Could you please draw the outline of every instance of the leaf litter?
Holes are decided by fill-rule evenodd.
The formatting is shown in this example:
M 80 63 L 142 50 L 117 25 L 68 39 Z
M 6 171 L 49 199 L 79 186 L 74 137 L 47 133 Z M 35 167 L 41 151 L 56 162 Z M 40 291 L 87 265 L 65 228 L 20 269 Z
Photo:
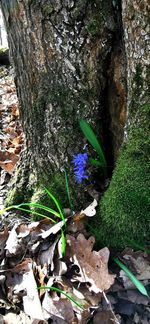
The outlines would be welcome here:
M 60 233 L 56 233 L 55 226 L 51 222 L 46 220 L 46 227 L 43 226 L 44 221 L 34 222 L 34 226 L 31 224 L 15 224 L 13 228 L 8 232 L 4 231 L 1 234 L 2 239 L 1 244 L 4 249 L 4 255 L 0 257 L 1 267 L 0 273 L 5 277 L 5 285 L 4 283 L 6 297 L 11 304 L 16 305 L 22 302 L 24 312 L 29 316 L 38 320 L 46 320 L 58 317 L 67 323 L 73 323 L 74 320 L 77 323 L 83 323 L 82 317 L 85 316 L 87 321 L 91 316 L 90 308 L 94 307 L 98 308 L 98 304 L 101 299 L 102 292 L 109 289 L 114 281 L 114 275 L 108 273 L 107 265 L 109 253 L 107 248 L 103 249 L 98 252 L 93 250 L 94 241 L 93 237 L 86 239 L 83 234 L 79 234 L 76 238 L 71 235 L 66 235 L 66 255 L 60 259 L 60 249 L 59 245 L 61 240 Z M 51 291 L 46 289 L 46 287 L 54 287 L 62 292 Z M 33 242 L 38 244 L 36 249 L 32 251 L 31 247 Z M 40 286 L 45 287 L 39 295 L 37 289 Z M 94 306 L 89 297 L 89 292 L 93 297 L 93 301 L 95 296 Z M 63 264 L 63 271 L 60 272 L 60 263 Z M 95 269 L 96 263 L 100 267 Z M 40 236 L 41 232 L 47 235 Z M 74 269 L 78 267 L 78 272 Z M 65 294 L 71 298 L 66 298 Z M 51 231 L 47 230 L 48 226 Z
M 19 109 L 18 102 L 15 85 L 14 84 L 12 72 L 13 72 L 12 67 L 7 75 L 5 73 L 6 69 L 0 66 L 0 100 L 0 114 L 3 121 L 0 128 L 0 167 L 10 174 L 14 171 L 15 166 L 19 159 L 19 155 L 23 145 L 23 135 L 21 127 L 19 121 L 18 123 L 19 117 Z
M 20 220 L 8 229 L 3 226 L 0 235 L 0 301 L 1 315 L 0 319 L 2 323 L 30 323 L 34 324 L 43 323 L 60 323 L 78 324 L 91 323 L 95 324 L 128 323 L 150 323 L 150 308 L 149 299 L 138 292 L 124 272 L 115 265 L 110 265 L 111 271 L 108 271 L 109 253 L 107 246 L 98 251 L 94 250 L 95 237 L 89 237 L 83 222 L 86 217 L 92 218 L 96 213 L 97 200 L 94 200 L 90 205 L 79 213 L 71 216 L 70 210 L 67 215 L 67 225 L 66 244 L 66 254 L 62 258 L 61 241 L 61 228 L 64 221 L 54 224 L 46 218 L 38 222 L 24 222 Z M 0 94 L 1 98 L 0 107 L 0 114 L 2 122 L 0 126 L 0 146 L 1 192 L 4 196 L 5 186 L 11 176 L 20 157 L 20 153 L 23 146 L 23 135 L 19 121 L 19 112 L 16 91 L 14 86 L 12 68 L 8 70 L 0 66 Z M 150 256 L 144 252 L 135 252 L 131 249 L 127 249 L 119 254 L 119 258 L 147 288 L 150 293 Z

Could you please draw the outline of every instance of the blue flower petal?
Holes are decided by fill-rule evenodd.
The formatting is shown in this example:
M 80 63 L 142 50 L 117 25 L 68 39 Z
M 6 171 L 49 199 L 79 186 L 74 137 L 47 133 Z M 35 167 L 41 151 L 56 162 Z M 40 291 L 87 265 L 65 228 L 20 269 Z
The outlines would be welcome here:
M 83 179 L 88 179 L 88 177 L 89 176 L 85 175 L 86 162 L 87 164 L 88 157 L 87 153 L 81 154 L 83 153 L 80 153 L 76 155 L 73 155 L 73 159 L 72 162 L 74 165 L 74 173 L 76 180 L 77 183 L 81 184 Z

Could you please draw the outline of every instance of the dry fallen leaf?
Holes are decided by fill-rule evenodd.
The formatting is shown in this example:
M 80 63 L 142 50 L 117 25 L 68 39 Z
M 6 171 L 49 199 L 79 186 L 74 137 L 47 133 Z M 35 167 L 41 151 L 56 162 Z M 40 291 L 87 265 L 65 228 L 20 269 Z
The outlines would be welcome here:
M 3 258 L 4 254 L 4 250 L 5 252 L 4 248 L 9 235 L 7 227 L 3 232 L 0 232 L 0 258 Z
M 79 234 L 77 239 L 70 235 L 66 235 L 67 245 L 67 251 L 66 255 L 70 257 L 70 260 L 74 262 L 79 268 L 80 272 L 73 278 L 81 282 L 87 282 L 91 284 L 88 290 L 98 293 L 109 289 L 114 282 L 115 275 L 111 275 L 108 273 L 108 269 L 109 251 L 107 247 L 104 248 L 99 251 L 92 251 L 93 246 L 95 242 L 94 237 L 90 237 L 87 241 L 83 234 Z
M 60 230 L 63 226 L 64 225 L 64 221 L 60 221 L 60 222 L 52 226 L 49 230 L 45 231 L 41 234 L 40 235 L 43 239 L 46 238 L 52 234 L 55 234 L 60 231 Z
M 19 159 L 19 156 L 13 153 L 11 153 L 7 151 L 0 151 L 0 167 L 6 171 L 10 174 L 12 174 L 13 171 Z
M 18 105 L 14 104 L 12 104 L 11 107 L 11 115 L 14 117 L 18 117 L 19 116 L 19 112 Z
M 55 248 L 58 242 L 58 238 L 57 237 L 53 244 L 49 245 L 51 244 L 48 245 L 47 250 L 46 248 L 44 244 L 43 244 L 39 253 L 38 256 L 37 260 L 38 264 L 42 265 L 43 267 L 46 263 L 47 266 L 50 265 L 50 268 L 52 272 L 54 269 L 54 264 L 53 260 L 55 251 Z
M 96 199 L 94 199 L 92 203 L 85 209 L 80 212 L 80 214 L 84 214 L 89 217 L 93 217 L 96 213 L 96 209 L 95 208 L 98 204 Z
M 42 304 L 42 306 L 45 320 L 50 318 L 56 320 L 55 323 L 64 323 L 69 324 L 73 322 L 74 316 L 73 308 L 71 303 L 67 298 L 53 297 L 53 298 L 50 296 L 48 291 L 46 291 L 45 294 Z
M 137 279 L 142 280 L 149 280 L 150 278 L 150 265 L 149 260 L 148 260 L 141 255 L 142 256 L 138 256 L 136 260 L 135 258 L 131 256 L 130 258 L 131 264 L 133 264 L 135 269 L 136 269 L 137 276 L 136 274 Z
M 6 254 L 7 256 L 16 255 L 20 247 L 19 246 L 18 242 L 17 233 L 16 231 L 17 225 L 14 225 L 14 226 L 9 234 L 9 236 L 6 242 L 5 251 L 6 249 Z
M 98 311 L 94 317 L 93 320 L 93 324 L 119 324 L 120 322 L 121 321 L 116 321 L 116 317 L 115 319 L 113 312 L 109 310 L 101 310 L 103 311 Z
M 22 298 L 23 302 L 23 305 L 25 313 L 33 318 L 40 320 L 44 319 L 37 289 L 37 285 L 34 276 L 32 268 L 32 262 L 30 259 L 26 259 L 26 260 L 12 269 L 7 273 L 7 279 L 6 283 L 9 290 L 9 298 L 13 303 L 17 302 L 17 297 L 19 302 Z
M 21 311 L 19 314 L 14 314 L 16 313 L 9 312 L 7 315 L 3 316 L 4 324 L 32 324 L 33 322 L 33 320 L 29 318 L 26 314 Z
M 42 309 L 38 293 L 37 289 L 37 285 L 33 274 L 33 270 L 31 268 L 30 271 L 23 274 L 23 278 L 24 288 L 26 290 L 26 294 L 27 295 L 23 296 L 23 304 L 25 313 L 33 318 L 40 320 L 44 320 Z

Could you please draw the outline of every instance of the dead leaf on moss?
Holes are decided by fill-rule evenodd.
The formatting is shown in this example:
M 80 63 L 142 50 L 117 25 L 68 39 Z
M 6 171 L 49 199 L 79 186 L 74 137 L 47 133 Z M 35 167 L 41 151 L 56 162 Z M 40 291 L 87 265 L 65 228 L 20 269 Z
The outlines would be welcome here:
M 106 247 L 97 252 L 98 251 L 92 251 L 95 241 L 94 237 L 90 237 L 87 241 L 83 234 L 79 234 L 76 240 L 73 236 L 68 235 L 66 236 L 67 244 L 67 255 L 69 255 L 71 261 L 79 267 L 80 273 L 73 278 L 81 282 L 89 282 L 92 286 L 88 290 L 98 293 L 109 289 L 114 282 L 115 275 L 110 275 L 108 272 L 108 267 L 109 251 Z
M 96 213 L 96 209 L 95 208 L 98 204 L 96 199 L 94 199 L 92 203 L 85 209 L 80 212 L 80 214 L 84 214 L 89 217 L 93 217 Z

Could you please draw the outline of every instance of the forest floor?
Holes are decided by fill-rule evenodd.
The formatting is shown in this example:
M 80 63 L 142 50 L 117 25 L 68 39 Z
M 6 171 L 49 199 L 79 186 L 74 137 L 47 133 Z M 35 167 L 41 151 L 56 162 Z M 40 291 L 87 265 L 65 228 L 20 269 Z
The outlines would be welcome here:
M 150 323 L 150 299 L 139 292 L 125 273 L 113 260 L 112 255 L 122 261 L 143 284 L 150 296 L 150 257 L 148 253 L 127 248 L 121 252 L 109 251 L 107 247 L 97 251 L 93 250 L 95 239 L 89 236 L 84 226 L 84 220 L 78 214 L 67 218 L 67 225 L 65 233 L 66 251 L 63 257 L 62 248 L 63 237 L 61 233 L 62 220 L 54 225 L 48 218 L 36 222 L 28 216 L 23 221 L 16 212 L 15 221 L 8 212 L 1 215 L 0 232 L 0 323 L 25 323 L 31 323 L 35 324 L 42 323 L 74 324 L 78 323 L 109 324 L 114 323 L 126 324 L 137 323 L 146 324 Z M 23 146 L 23 135 L 19 120 L 18 102 L 13 77 L 13 69 L 0 66 L 0 182 L 0 210 L 4 210 L 4 202 L 10 182 L 13 177 L 15 167 L 19 159 L 21 150 Z M 82 212 L 87 218 L 90 207 Z M 37 287 L 43 288 L 37 291 Z

